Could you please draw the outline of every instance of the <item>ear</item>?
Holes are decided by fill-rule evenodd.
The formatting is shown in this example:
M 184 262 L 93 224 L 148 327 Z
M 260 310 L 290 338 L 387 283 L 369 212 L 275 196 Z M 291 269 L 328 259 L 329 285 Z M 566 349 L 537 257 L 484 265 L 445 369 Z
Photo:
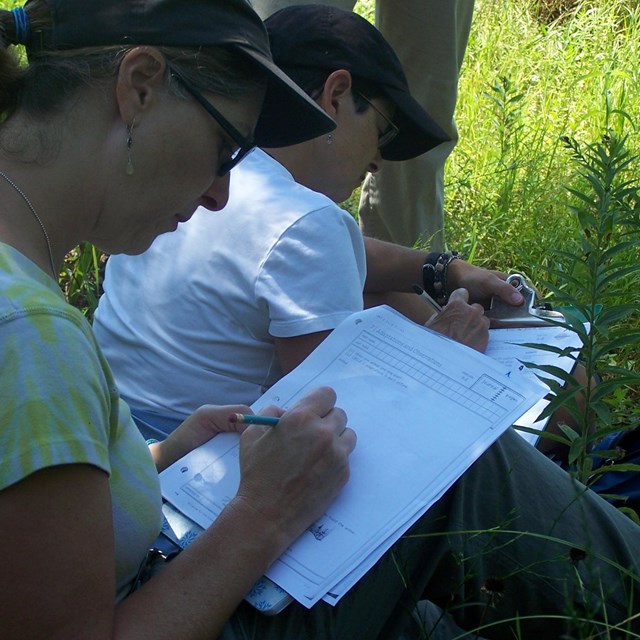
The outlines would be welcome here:
M 131 50 L 124 57 L 120 66 L 117 79 L 116 94 L 120 115 L 123 121 L 129 126 L 145 111 L 151 106 L 156 99 L 158 93 L 165 90 L 166 86 L 165 78 L 166 62 L 163 55 L 156 48 L 143 46 Z
M 325 82 L 322 93 L 317 100 L 318 103 L 323 109 L 329 115 L 335 119 L 342 107 L 344 103 L 345 98 L 350 98 L 352 93 L 352 77 L 349 71 L 341 69 L 333 72 L 328 76 Z

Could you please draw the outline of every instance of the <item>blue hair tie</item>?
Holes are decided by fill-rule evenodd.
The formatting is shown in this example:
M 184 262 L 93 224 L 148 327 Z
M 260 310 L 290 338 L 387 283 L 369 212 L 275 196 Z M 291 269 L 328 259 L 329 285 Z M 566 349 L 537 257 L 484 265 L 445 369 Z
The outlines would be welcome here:
M 29 18 L 23 7 L 13 8 L 11 12 L 12 13 L 15 25 L 15 44 L 27 44 L 30 30 L 30 23 Z

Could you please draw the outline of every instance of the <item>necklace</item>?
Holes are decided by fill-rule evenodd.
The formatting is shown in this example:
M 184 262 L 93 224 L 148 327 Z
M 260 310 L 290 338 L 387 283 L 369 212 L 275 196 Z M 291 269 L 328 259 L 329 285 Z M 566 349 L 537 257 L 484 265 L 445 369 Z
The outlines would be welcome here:
M 47 246 L 51 271 L 55 280 L 57 280 L 56 270 L 54 264 L 51 245 L 49 237 L 45 227 L 34 207 L 26 195 L 7 175 L 0 171 L 0 175 L 23 199 L 33 214 L 39 225 L 43 233 Z

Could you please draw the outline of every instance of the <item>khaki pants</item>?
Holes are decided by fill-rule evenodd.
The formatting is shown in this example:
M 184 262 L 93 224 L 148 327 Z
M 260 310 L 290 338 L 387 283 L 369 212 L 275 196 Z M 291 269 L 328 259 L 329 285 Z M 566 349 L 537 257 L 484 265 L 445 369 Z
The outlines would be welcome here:
M 457 96 L 458 77 L 470 31 L 474 4 L 474 0 L 377 0 L 376 5 L 376 24 L 398 55 L 403 65 L 413 95 L 433 118 L 448 132 L 452 140 L 417 158 L 404 162 L 387 162 L 376 176 L 368 176 L 363 187 L 360 205 L 360 224 L 365 235 L 409 246 L 418 243 L 440 251 L 444 244 L 444 165 L 458 138 L 453 118 Z M 254 9 L 264 18 L 279 9 L 294 4 L 312 4 L 311 0 L 253 0 Z M 325 0 L 324 4 L 331 4 L 350 11 L 356 3 L 352 0 Z

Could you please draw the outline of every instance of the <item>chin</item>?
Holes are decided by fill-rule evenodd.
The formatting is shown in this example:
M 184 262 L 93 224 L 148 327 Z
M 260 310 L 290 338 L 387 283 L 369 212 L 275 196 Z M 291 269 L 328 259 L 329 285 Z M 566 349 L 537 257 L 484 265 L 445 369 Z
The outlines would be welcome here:
M 138 242 L 120 250 L 120 251 L 113 253 L 120 253 L 128 255 L 139 255 L 145 252 L 152 244 L 156 238 L 164 232 L 158 233 L 160 234 L 155 234 L 152 238 L 148 238 L 143 241 L 137 237 Z
M 353 193 L 353 189 L 352 191 L 338 195 L 338 197 L 334 198 L 334 202 L 340 204 L 346 201 L 350 198 Z

